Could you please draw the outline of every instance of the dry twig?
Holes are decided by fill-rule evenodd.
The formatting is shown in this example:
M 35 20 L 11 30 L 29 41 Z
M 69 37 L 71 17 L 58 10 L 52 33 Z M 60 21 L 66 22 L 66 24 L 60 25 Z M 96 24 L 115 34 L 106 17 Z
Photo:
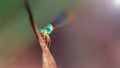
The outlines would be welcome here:
M 43 64 L 42 68 L 57 68 L 56 62 L 55 61 L 48 47 L 47 46 L 47 45 L 44 41 L 40 33 L 39 32 L 38 27 L 35 25 L 31 11 L 27 0 L 25 2 L 25 4 L 26 8 L 29 15 L 29 20 L 30 18 L 31 25 L 38 40 L 42 50 L 42 66 Z

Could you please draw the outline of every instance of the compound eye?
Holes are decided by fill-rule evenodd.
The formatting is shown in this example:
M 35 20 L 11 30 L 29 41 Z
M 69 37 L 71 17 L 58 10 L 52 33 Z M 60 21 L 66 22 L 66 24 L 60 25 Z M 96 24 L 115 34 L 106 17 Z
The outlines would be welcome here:
M 43 31 L 43 29 L 41 28 L 39 28 L 40 33 L 44 32 Z
M 52 31 L 50 28 L 47 28 L 47 32 L 49 35 Z
M 50 32 L 51 31 L 48 27 L 47 30 L 47 32 Z

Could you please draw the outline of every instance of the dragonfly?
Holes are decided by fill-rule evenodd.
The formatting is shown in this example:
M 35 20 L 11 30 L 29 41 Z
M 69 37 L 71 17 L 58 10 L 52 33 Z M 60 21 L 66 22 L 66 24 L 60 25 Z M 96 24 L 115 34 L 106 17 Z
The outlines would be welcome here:
M 71 22 L 75 20 L 76 18 L 76 17 L 75 13 L 71 12 L 67 12 L 65 11 L 61 13 L 58 15 L 58 16 L 52 23 L 48 24 L 43 28 L 41 28 L 40 26 L 39 31 L 41 34 L 44 40 L 47 44 L 47 46 L 48 44 L 50 49 L 51 41 L 50 34 L 55 30 L 58 28 L 66 25 L 70 23 L 68 22 Z

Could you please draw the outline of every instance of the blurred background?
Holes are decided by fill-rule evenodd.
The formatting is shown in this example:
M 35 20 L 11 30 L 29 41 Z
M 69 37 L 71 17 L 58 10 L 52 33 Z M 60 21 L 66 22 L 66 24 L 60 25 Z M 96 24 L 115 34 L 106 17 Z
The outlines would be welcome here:
M 50 35 L 52 39 L 52 44 L 50 49 L 57 63 L 58 67 L 59 68 L 120 68 L 120 0 L 29 0 L 29 2 L 33 15 L 35 22 L 38 26 L 38 27 L 42 27 L 49 23 L 51 23 L 61 12 L 65 10 L 66 11 L 74 12 L 77 14 L 77 18 L 74 22 L 59 28 L 56 30 Z M 27 12 L 24 6 L 24 0 L 0 0 L 0 68 L 41 68 L 41 50 L 37 40 L 31 27 Z

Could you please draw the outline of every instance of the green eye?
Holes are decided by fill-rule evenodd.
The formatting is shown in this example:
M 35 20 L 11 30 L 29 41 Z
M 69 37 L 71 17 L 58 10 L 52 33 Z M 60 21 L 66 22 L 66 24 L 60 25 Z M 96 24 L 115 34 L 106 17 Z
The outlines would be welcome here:
M 48 28 L 47 27 L 47 32 L 51 32 L 52 31 Z
M 48 24 L 44 29 L 46 29 L 47 33 L 48 34 L 49 34 L 53 31 L 53 27 L 52 24 Z
M 43 33 L 43 29 L 41 28 L 39 28 L 40 33 Z

